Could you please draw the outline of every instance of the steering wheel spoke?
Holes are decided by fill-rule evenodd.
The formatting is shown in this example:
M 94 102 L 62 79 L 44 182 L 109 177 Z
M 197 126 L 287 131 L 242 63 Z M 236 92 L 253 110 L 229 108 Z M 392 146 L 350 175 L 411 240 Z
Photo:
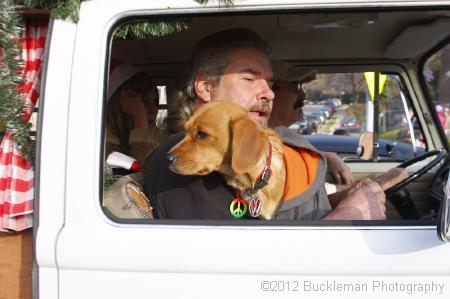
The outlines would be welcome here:
M 388 197 L 394 193 L 401 189 L 427 172 L 439 163 L 448 153 L 444 150 L 432 150 L 416 157 L 410 160 L 406 161 L 397 167 L 405 169 L 410 166 L 426 159 L 430 157 L 436 156 L 431 162 L 421 168 L 410 175 L 406 178 L 395 185 L 385 190 L 386 197 Z

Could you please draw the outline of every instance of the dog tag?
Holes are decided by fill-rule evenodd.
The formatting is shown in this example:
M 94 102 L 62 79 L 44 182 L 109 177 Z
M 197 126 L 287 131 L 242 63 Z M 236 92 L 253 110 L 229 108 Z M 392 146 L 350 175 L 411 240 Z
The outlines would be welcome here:
M 239 197 L 236 197 L 231 203 L 229 208 L 231 215 L 235 217 L 236 218 L 242 218 L 246 214 L 248 209 L 247 204 L 247 203 L 243 198 Z
M 254 194 L 250 195 L 250 201 L 248 205 L 249 205 L 249 212 L 252 217 L 256 217 L 260 216 L 262 204 L 261 205 L 261 201 L 259 198 L 257 194 Z

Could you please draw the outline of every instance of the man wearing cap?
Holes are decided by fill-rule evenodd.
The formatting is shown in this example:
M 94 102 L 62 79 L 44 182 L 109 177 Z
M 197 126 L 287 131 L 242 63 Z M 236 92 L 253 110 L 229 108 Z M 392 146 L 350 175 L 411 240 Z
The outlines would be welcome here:
M 275 79 L 273 89 L 275 96 L 273 108 L 269 120 L 269 127 L 274 128 L 281 126 L 288 126 L 298 120 L 304 114 L 302 109 L 306 96 L 302 88 L 302 84 L 311 81 L 315 79 L 315 71 L 309 71 L 297 70 L 283 62 L 279 61 L 273 63 L 274 75 Z M 328 169 L 334 176 L 338 185 L 345 184 L 353 184 L 354 182 L 350 168 L 334 153 L 328 152 L 324 152 L 328 165 Z
M 273 128 L 277 130 L 280 126 L 288 126 L 297 120 L 303 113 L 302 109 L 306 96 L 302 88 L 302 83 L 309 82 L 316 78 L 315 71 L 308 71 L 298 70 L 290 66 L 286 63 L 280 61 L 273 64 L 275 79 L 273 89 L 275 96 L 272 112 L 269 121 L 269 127 Z M 356 186 L 370 182 L 367 178 L 359 181 L 355 184 L 349 167 L 341 160 L 337 154 L 329 152 L 323 152 L 328 162 L 328 169 L 335 177 L 338 185 L 325 183 L 330 202 L 333 207 L 341 200 L 354 190 Z M 409 176 L 403 169 L 396 168 L 392 168 L 377 179 L 377 183 L 385 190 Z
M 254 119 L 263 126 L 267 126 L 275 95 L 272 90 L 272 70 L 269 47 L 255 32 L 245 29 L 233 29 L 219 32 L 203 38 L 195 47 L 192 65 L 192 76 L 188 83 L 186 91 L 188 97 L 197 107 L 213 100 L 228 99 L 245 108 Z M 203 176 L 183 176 L 171 172 L 165 159 L 169 150 L 184 137 L 182 133 L 171 136 L 151 157 L 145 178 L 144 191 L 150 200 L 157 218 L 185 219 L 235 219 L 230 213 L 230 204 L 236 196 L 236 191 L 226 185 L 225 180 L 216 172 Z M 385 219 L 385 196 L 378 184 L 371 182 L 357 188 L 343 200 L 332 211 L 323 185 L 326 168 L 325 157 L 299 135 L 282 128 L 279 133 L 285 143 L 289 144 L 292 148 L 306 150 L 314 156 L 314 174 L 309 187 L 300 194 L 295 194 L 292 200 L 284 202 L 273 219 L 310 220 L 327 219 L 334 220 L 356 220 Z M 304 177 L 305 173 L 297 174 L 298 179 Z

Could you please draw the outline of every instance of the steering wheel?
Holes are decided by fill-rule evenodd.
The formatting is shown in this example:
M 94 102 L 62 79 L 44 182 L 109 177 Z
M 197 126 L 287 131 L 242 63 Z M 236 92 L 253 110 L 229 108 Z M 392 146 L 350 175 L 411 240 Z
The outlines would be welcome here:
M 402 168 L 406 168 L 416 163 L 426 159 L 433 156 L 436 156 L 431 162 L 418 170 L 406 178 L 395 185 L 385 190 L 386 198 L 404 187 L 427 172 L 435 166 L 446 156 L 447 152 L 444 150 L 434 150 L 425 153 L 403 163 L 396 167 Z

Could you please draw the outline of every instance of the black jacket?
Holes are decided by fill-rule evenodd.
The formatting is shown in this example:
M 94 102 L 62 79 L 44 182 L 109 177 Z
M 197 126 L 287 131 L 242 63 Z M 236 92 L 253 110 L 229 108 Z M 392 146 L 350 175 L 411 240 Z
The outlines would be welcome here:
M 220 174 L 215 172 L 205 176 L 188 176 L 176 174 L 170 171 L 165 157 L 168 151 L 184 137 L 183 132 L 171 136 L 155 151 L 150 159 L 144 182 L 144 193 L 149 197 L 155 218 L 166 219 L 181 219 L 236 220 L 229 210 L 231 202 L 235 199 L 236 195 L 234 189 L 228 186 Z M 274 219 L 281 220 L 319 220 L 332 210 L 331 209 L 324 186 L 324 181 L 326 169 L 326 161 L 322 154 L 301 136 L 290 131 L 286 128 L 277 128 L 277 132 L 286 144 L 307 149 L 319 153 L 320 158 L 318 174 L 312 186 L 305 192 L 301 194 L 294 199 L 282 204 Z M 247 215 L 248 220 L 252 217 Z

